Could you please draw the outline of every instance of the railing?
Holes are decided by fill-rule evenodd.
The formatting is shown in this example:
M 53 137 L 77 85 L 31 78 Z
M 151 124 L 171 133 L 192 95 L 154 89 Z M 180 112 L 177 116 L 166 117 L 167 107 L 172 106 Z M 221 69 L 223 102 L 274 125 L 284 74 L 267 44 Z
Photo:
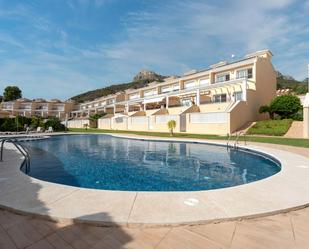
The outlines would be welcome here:
M 243 135 L 244 139 L 244 145 L 247 145 L 246 137 L 246 133 L 242 131 L 240 132 L 237 133 L 237 132 L 233 134 L 227 134 L 228 138 L 227 143 L 227 148 L 231 147 L 230 144 L 233 136 L 234 138 L 235 136 L 235 140 L 233 146 L 234 148 L 238 148 L 239 140 L 240 136 Z
M 1 140 L 0 157 L 0 161 L 3 161 L 3 154 L 4 146 L 5 142 L 9 142 L 12 143 L 23 156 L 24 157 L 24 161 L 26 166 L 26 173 L 28 173 L 30 168 L 31 159 L 29 151 L 27 150 L 25 146 L 24 146 L 16 140 L 8 138 L 5 138 Z
M 235 148 L 239 147 L 237 146 L 239 141 L 240 136 L 243 135 L 244 139 L 244 144 L 246 145 L 247 144 L 246 141 L 246 133 L 242 131 L 238 133 L 236 139 L 234 143 L 234 148 Z

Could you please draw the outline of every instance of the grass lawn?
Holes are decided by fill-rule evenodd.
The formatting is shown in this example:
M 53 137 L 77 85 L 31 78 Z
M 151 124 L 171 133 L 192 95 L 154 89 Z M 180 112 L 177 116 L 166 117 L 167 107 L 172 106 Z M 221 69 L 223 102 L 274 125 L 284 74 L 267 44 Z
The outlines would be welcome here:
M 254 135 L 262 135 L 277 136 L 281 136 L 285 134 L 289 129 L 292 124 L 293 120 L 291 119 L 286 119 L 282 120 L 267 120 L 259 121 L 248 130 L 247 134 Z
M 284 145 L 288 145 L 292 146 L 309 148 L 309 139 L 303 139 L 275 137 L 266 137 L 258 136 L 260 137 L 252 136 L 247 136 L 246 139 L 248 141 L 264 143 L 280 144 Z M 133 134 L 146 136 L 163 137 L 170 137 L 170 133 L 156 132 L 148 132 L 130 131 L 112 130 L 90 129 L 84 130 L 86 129 L 74 129 L 72 128 L 68 130 L 75 132 L 94 133 L 112 133 Z M 195 138 L 199 139 L 218 140 L 227 140 L 227 136 L 208 135 L 202 134 L 196 134 L 178 133 L 174 133 L 174 137 L 185 138 Z M 241 142 L 245 138 L 240 137 Z

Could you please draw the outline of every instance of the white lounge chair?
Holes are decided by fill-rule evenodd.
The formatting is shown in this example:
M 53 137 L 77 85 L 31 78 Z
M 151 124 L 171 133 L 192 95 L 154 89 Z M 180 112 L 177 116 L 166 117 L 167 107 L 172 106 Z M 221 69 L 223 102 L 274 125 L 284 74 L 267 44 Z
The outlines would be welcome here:
M 53 128 L 51 126 L 47 128 L 49 129 L 45 131 L 48 133 L 52 133 L 53 132 Z
M 37 127 L 36 133 L 41 133 L 42 132 L 42 128 L 41 127 Z

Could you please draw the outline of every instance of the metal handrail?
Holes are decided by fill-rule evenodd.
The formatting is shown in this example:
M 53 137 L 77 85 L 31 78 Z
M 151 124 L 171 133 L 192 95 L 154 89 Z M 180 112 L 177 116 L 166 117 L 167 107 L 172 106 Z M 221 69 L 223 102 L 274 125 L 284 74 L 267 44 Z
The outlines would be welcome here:
M 228 133 L 227 134 L 228 138 L 226 146 L 227 146 L 228 149 L 229 145 L 232 135 Z
M 228 132 L 227 137 L 228 135 L 228 140 L 226 145 L 228 149 L 230 147 L 230 143 L 234 135 L 235 136 L 236 135 L 237 137 L 237 133 L 235 133 L 229 134 Z
M 242 131 L 238 133 L 234 143 L 234 148 L 238 148 L 237 147 L 239 140 L 240 136 L 243 135 L 244 139 L 244 144 L 246 145 L 247 144 L 246 141 L 246 133 Z
M 29 152 L 28 149 L 16 140 L 15 140 L 8 138 L 4 138 L 6 139 L 2 139 L 1 143 L 0 154 L 0 161 L 3 161 L 3 151 L 5 142 L 11 142 L 23 156 L 25 158 L 24 160 L 26 163 L 26 173 L 27 173 L 30 167 L 31 157 Z

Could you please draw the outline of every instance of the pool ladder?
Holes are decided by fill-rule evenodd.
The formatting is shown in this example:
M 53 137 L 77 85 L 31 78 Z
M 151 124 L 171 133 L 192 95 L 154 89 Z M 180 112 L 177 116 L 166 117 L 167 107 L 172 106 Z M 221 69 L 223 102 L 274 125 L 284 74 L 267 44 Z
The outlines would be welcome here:
M 28 173 L 30 168 L 31 159 L 30 154 L 27 148 L 21 144 L 18 140 L 9 138 L 5 138 L 0 140 L 1 141 L 0 154 L 0 162 L 3 161 L 3 154 L 5 141 L 6 142 L 12 143 L 23 156 L 24 157 L 24 161 L 26 168 L 26 173 Z
M 232 142 L 232 138 L 235 137 L 234 143 L 233 146 L 234 148 L 238 148 L 239 141 L 239 137 L 240 138 L 242 134 L 244 138 L 244 145 L 247 145 L 246 137 L 246 133 L 242 131 L 238 132 L 237 134 L 237 132 L 233 134 L 227 134 L 228 138 L 227 144 L 227 148 L 230 148 L 231 147 L 230 143 Z

